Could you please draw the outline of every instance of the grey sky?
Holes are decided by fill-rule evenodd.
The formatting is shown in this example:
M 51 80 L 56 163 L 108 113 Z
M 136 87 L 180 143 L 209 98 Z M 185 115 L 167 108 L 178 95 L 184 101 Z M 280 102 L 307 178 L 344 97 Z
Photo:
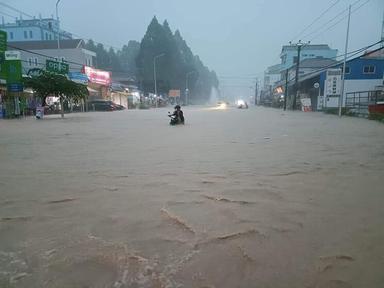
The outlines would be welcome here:
M 261 78 L 266 67 L 278 63 L 281 46 L 292 40 L 312 40 L 313 44 L 322 43 L 328 44 L 333 48 L 339 49 L 341 55 L 344 50 L 346 19 L 325 33 L 311 33 L 322 28 L 319 32 L 323 31 L 329 26 L 323 25 L 354 2 L 353 10 L 364 4 L 361 8 L 354 12 L 351 19 L 350 52 L 380 40 L 384 6 L 383 0 L 310 0 L 240 0 L 236 1 L 216 0 L 112 0 L 108 1 L 90 0 L 61 0 L 59 12 L 63 28 L 75 34 L 119 48 L 130 40 L 141 40 L 152 17 L 156 15 L 159 21 L 168 20 L 172 29 L 179 29 L 194 53 L 199 55 L 206 65 L 217 72 L 223 87 L 227 93 L 251 94 L 250 86 L 254 85 L 251 76 Z M 40 12 L 44 18 L 55 13 L 56 0 L 1 0 L 1 2 L 11 5 L 29 14 L 38 16 Z M 317 22 L 297 38 L 292 39 L 298 34 L 318 16 L 335 2 L 338 3 Z M 17 13 L 7 10 L 0 6 L 0 11 L 17 15 Z M 5 17 L 8 22 L 12 19 Z

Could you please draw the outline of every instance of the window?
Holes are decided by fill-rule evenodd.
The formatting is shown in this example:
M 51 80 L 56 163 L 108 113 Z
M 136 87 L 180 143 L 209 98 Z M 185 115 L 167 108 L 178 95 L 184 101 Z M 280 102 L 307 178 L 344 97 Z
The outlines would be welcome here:
M 24 38 L 27 39 L 28 37 L 27 31 L 24 31 Z
M 33 61 L 32 63 L 33 59 L 31 58 L 29 58 L 28 61 L 29 66 L 33 66 L 32 65 Z
M 363 69 L 363 73 L 366 74 L 374 74 L 375 72 L 375 66 L 371 65 L 367 66 L 364 66 Z
M 9 33 L 10 39 L 13 39 L 14 35 L 13 32 L 11 32 Z
M 35 66 L 38 66 L 38 58 L 34 58 L 34 62 Z
M 33 32 L 31 31 L 29 31 L 29 37 L 32 38 L 33 38 Z
M 48 33 L 46 31 L 45 35 L 45 39 L 48 40 Z
M 52 40 L 52 34 L 49 34 L 49 40 Z
M 345 74 L 350 74 L 350 67 L 346 66 L 345 70 Z M 341 71 L 343 71 L 343 67 L 341 67 Z

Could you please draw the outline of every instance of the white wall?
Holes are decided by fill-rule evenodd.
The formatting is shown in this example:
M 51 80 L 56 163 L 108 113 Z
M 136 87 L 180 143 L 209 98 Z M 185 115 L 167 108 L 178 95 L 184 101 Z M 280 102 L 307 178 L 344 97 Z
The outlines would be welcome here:
M 345 81 L 345 85 L 343 101 L 343 107 L 345 107 L 346 99 L 346 94 L 351 92 L 355 92 L 372 91 L 374 90 L 376 86 L 382 85 L 382 79 L 363 79 L 359 80 L 347 80 Z M 338 107 L 338 103 L 339 99 L 338 97 L 330 97 L 326 104 L 326 107 L 330 108 L 331 107 Z

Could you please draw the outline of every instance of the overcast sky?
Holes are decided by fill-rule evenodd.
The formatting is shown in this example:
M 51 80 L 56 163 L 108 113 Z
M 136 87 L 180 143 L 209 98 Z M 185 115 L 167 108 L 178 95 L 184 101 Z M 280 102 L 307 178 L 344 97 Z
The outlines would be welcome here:
M 346 18 L 328 31 L 324 31 L 348 14 L 337 15 L 353 3 L 352 10 L 351 29 L 349 51 L 355 50 L 380 40 L 384 8 L 384 0 L 241 0 L 234 1 L 222 0 L 111 0 L 107 1 L 91 0 L 60 0 L 59 13 L 63 29 L 86 38 L 91 38 L 99 42 L 119 48 L 130 40 L 141 40 L 152 17 L 156 15 L 160 22 L 167 19 L 172 29 L 179 29 L 194 53 L 199 55 L 206 65 L 218 73 L 223 90 L 228 94 L 250 94 L 255 77 L 262 78 L 263 72 L 268 66 L 279 63 L 279 54 L 282 46 L 290 41 L 309 40 L 314 44 L 328 44 L 333 48 L 339 49 L 339 53 L 343 55 L 347 22 Z M 55 14 L 56 0 L 0 0 L 0 2 L 8 4 L 31 15 L 49 17 Z M 0 6 L 0 14 L 4 17 L 4 13 L 18 16 L 16 12 Z M 332 5 L 333 7 L 311 26 L 310 24 Z M 13 19 L 5 16 L 7 23 Z M 329 21 L 336 17 L 334 21 Z

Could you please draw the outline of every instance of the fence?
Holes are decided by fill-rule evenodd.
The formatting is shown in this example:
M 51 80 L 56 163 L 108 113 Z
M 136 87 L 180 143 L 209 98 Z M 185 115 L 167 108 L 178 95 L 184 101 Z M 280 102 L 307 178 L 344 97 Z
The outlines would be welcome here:
M 384 103 L 384 91 L 379 90 L 375 91 L 366 91 L 352 92 L 346 93 L 346 101 L 345 105 L 348 114 L 367 117 L 369 113 L 368 108 L 371 105 L 375 105 Z

